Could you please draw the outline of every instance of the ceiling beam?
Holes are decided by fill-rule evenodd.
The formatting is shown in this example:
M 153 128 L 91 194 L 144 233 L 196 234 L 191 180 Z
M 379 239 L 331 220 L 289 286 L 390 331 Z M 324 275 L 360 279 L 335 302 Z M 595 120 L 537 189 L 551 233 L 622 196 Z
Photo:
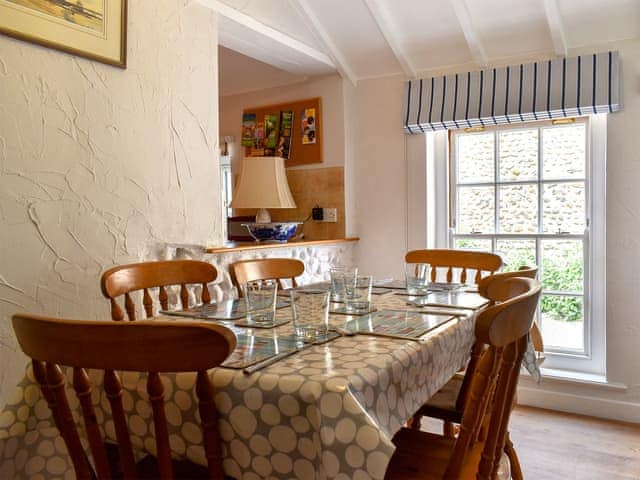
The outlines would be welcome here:
M 488 67 L 488 58 L 479 36 L 473 24 L 471 16 L 467 4 L 465 0 L 450 0 L 458 21 L 462 30 L 473 59 L 476 64 L 480 67 Z
M 544 0 L 544 4 L 545 12 L 553 44 L 555 54 L 561 56 L 567 56 L 567 45 L 564 28 L 562 23 L 562 19 L 557 2 L 557 0 Z
M 320 43 L 325 48 L 341 76 L 349 80 L 353 86 L 356 86 L 358 79 L 353 70 L 350 66 L 342 53 L 333 41 L 328 33 L 318 18 L 313 11 L 308 0 L 289 0 L 289 3 L 302 19 L 313 34 Z
M 199 3 L 211 9 L 217 13 L 249 29 L 289 48 L 322 63 L 334 68 L 336 67 L 332 59 L 326 54 L 312 47 L 261 22 L 250 16 L 225 4 L 218 0 L 198 0 Z
M 396 38 L 396 31 L 390 19 L 391 15 L 379 0 L 363 0 L 378 28 L 392 51 L 405 74 L 410 78 L 415 78 L 417 75 L 415 70 L 403 47 Z

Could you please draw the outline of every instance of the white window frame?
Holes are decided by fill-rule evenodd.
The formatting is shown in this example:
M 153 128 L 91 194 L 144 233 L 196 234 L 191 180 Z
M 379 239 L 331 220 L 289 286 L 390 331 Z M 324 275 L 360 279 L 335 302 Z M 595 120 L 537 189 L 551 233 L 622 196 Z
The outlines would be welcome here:
M 605 226 L 606 202 L 606 136 L 607 114 L 591 115 L 587 124 L 587 177 L 586 188 L 587 232 L 585 244 L 585 275 L 587 288 L 584 293 L 585 329 L 589 330 L 585 336 L 585 345 L 586 355 L 554 352 L 546 352 L 545 368 L 570 372 L 587 373 L 606 377 L 606 230 Z M 408 227 L 411 235 L 411 229 L 424 229 L 428 247 L 448 248 L 452 243 L 449 226 L 450 210 L 449 139 L 446 131 L 426 133 L 424 151 L 426 158 L 426 179 L 424 192 L 409 192 L 408 202 L 427 201 L 427 218 L 423 223 Z M 416 154 L 408 158 L 409 165 L 424 160 L 424 155 L 420 161 Z

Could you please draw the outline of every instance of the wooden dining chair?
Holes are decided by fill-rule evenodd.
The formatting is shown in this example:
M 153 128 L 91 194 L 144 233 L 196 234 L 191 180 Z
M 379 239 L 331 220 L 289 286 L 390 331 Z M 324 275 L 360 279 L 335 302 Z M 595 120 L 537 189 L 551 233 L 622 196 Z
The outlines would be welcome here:
M 443 420 L 443 430 L 445 435 L 454 436 L 456 431 L 455 424 L 460 424 L 474 370 L 484 346 L 480 341 L 476 341 L 472 350 L 471 356 L 465 372 L 457 374 L 427 402 L 420 409 L 414 416 L 411 422 L 412 428 L 419 429 L 422 417 L 429 417 Z M 508 272 L 503 272 L 482 278 L 478 285 L 478 290 L 480 294 L 491 301 L 490 305 L 507 300 L 522 293 L 522 288 L 503 281 L 509 278 L 520 277 L 534 279 L 538 271 L 537 267 L 522 266 L 519 270 Z M 505 441 L 505 449 L 511 465 L 514 480 L 521 480 L 521 471 L 517 455 L 508 434 Z M 537 326 L 534 320 L 530 331 L 530 335 Z
M 511 409 L 514 400 L 519 368 L 527 345 L 527 335 L 532 323 L 540 292 L 540 285 L 533 279 L 515 277 L 504 279 L 505 288 L 520 293 L 503 302 L 492 305 L 481 311 L 476 320 L 475 332 L 477 341 L 483 345 L 476 367 L 473 372 L 467 401 L 463 408 L 459 435 L 455 437 L 430 433 L 411 428 L 402 428 L 393 439 L 396 449 L 384 478 L 396 480 L 474 479 L 487 480 L 495 478 L 504 446 Z
M 175 260 L 171 261 L 162 261 L 146 262 L 123 265 L 114 267 L 103 273 L 101 280 L 101 288 L 104 296 L 110 300 L 112 319 L 118 321 L 125 320 L 125 314 L 122 308 L 117 302 L 117 298 L 124 296 L 124 307 L 127 317 L 130 321 L 136 320 L 136 305 L 132 297 L 133 292 L 142 291 L 142 301 L 144 312 L 147 318 L 155 316 L 154 301 L 150 292 L 158 288 L 158 301 L 161 308 L 165 310 L 169 309 L 169 295 L 166 287 L 179 286 L 179 297 L 181 308 L 189 308 L 189 285 L 200 285 L 199 303 L 210 303 L 211 299 L 208 284 L 216 279 L 217 271 L 214 266 L 206 262 L 191 260 Z
M 290 280 L 293 287 L 298 287 L 296 277 L 304 273 L 305 266 L 303 262 L 295 259 L 281 258 L 266 258 L 260 259 L 243 260 L 234 263 L 229 266 L 231 279 L 238 292 L 239 297 L 243 296 L 241 285 L 251 281 L 258 280 L 273 279 L 277 280 L 279 289 L 283 288 L 281 280 L 286 279 Z
M 68 320 L 21 314 L 13 316 L 13 327 L 22 350 L 32 359 L 34 375 L 52 412 L 54 421 L 64 439 L 78 479 L 98 478 L 103 479 L 113 478 L 98 426 L 92 401 L 92 385 L 85 368 L 104 370 L 104 388 L 110 403 L 122 466 L 126 478 L 139 478 L 135 462 L 122 401 L 122 385 L 117 371 L 147 372 L 147 391 L 152 408 L 157 452 L 157 477 L 165 479 L 173 478 L 173 469 L 164 404 L 164 389 L 159 372 L 197 372 L 196 385 L 204 447 L 207 460 L 207 478 L 224 479 L 213 389 L 207 371 L 223 362 L 235 347 L 236 339 L 232 332 L 221 325 L 188 321 L 181 322 L 144 320 L 125 324 L 103 321 Z M 95 471 L 90 464 L 80 441 L 80 436 L 71 411 L 65 390 L 65 376 L 60 366 L 72 367 L 73 371 L 73 388 L 81 406 L 82 415 Z
M 473 283 L 478 284 L 482 277 L 496 272 L 502 265 L 502 260 L 500 256 L 492 253 L 451 249 L 422 249 L 406 252 L 405 259 L 405 263 L 426 263 L 430 265 L 430 279 L 433 283 L 442 277 L 438 275 L 439 271 L 446 270 L 445 276 L 446 282 L 452 283 L 456 280 L 460 283 L 468 283 L 468 270 L 474 270 L 475 274 L 473 279 Z M 459 270 L 456 278 L 453 274 Z

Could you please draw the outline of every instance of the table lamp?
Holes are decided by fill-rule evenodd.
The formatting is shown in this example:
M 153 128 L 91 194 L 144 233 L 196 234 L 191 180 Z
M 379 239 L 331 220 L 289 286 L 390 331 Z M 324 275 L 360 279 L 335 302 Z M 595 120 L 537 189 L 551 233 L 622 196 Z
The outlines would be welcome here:
M 271 222 L 271 217 L 267 209 L 280 208 L 295 208 L 296 206 L 288 184 L 284 164 L 284 159 L 279 157 L 244 157 L 242 163 L 242 169 L 237 187 L 231 204 L 232 208 L 258 208 L 255 222 L 243 224 L 248 230 L 251 236 L 257 241 L 275 240 L 281 242 L 286 242 L 295 235 L 297 227 L 302 222 Z

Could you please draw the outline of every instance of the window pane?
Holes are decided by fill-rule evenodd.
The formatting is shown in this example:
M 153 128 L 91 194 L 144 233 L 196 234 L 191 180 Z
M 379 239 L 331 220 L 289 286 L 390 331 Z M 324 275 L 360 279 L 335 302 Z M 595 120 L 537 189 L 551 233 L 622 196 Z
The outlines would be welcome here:
M 583 292 L 584 277 L 583 260 L 583 243 L 579 240 L 542 240 L 542 282 L 544 289 L 559 292 Z
M 550 347 L 565 350 L 575 350 L 579 352 L 584 352 L 584 320 L 583 301 L 582 297 L 561 296 L 553 295 L 543 295 L 541 301 L 541 326 L 545 347 Z
M 457 233 L 494 233 L 494 212 L 495 208 L 494 187 L 458 187 L 458 198 Z
M 492 243 L 490 239 L 481 239 L 457 238 L 454 242 L 454 249 L 467 250 L 479 251 L 492 252 Z
M 457 135 L 457 183 L 469 183 L 492 182 L 495 180 L 494 171 L 494 137 L 493 133 L 485 133 L 481 134 Z
M 531 267 L 537 265 L 536 258 L 536 240 L 513 240 L 497 240 L 496 253 L 502 257 L 504 271 L 512 271 L 517 270 L 522 266 L 527 266 Z
M 531 129 L 529 130 L 518 130 L 499 132 L 499 173 L 501 181 L 512 181 L 537 180 L 538 174 L 538 129 Z
M 538 233 L 538 217 L 537 212 L 538 200 L 538 192 L 537 185 L 526 184 L 524 185 L 502 186 L 499 190 L 499 231 L 502 233 Z
M 585 197 L 584 182 L 572 182 L 568 183 L 543 184 L 543 233 L 555 233 L 564 232 L 576 234 L 583 234 L 585 227 Z
M 543 135 L 543 179 L 570 178 L 585 178 L 585 153 L 586 143 L 585 139 L 586 133 L 584 124 L 577 125 L 556 127 L 542 129 Z

